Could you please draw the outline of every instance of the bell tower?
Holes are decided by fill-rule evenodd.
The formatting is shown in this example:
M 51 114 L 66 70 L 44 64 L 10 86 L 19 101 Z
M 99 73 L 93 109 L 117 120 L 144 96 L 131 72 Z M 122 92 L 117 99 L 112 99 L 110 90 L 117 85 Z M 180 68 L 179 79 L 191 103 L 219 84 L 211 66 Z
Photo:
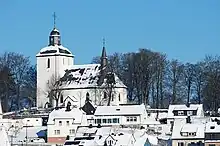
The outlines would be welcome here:
M 51 90 L 48 88 L 51 84 L 52 80 L 53 77 L 56 81 L 57 80 L 64 75 L 66 69 L 67 69 L 73 66 L 74 62 L 74 57 L 69 49 L 61 45 L 61 35 L 59 31 L 56 27 L 56 17 L 55 12 L 53 16 L 54 20 L 54 26 L 52 30 L 49 35 L 49 43 L 46 47 L 42 48 L 38 54 L 36 55 L 37 59 L 37 107 L 39 108 L 43 108 L 50 102 L 48 96 L 48 90 Z

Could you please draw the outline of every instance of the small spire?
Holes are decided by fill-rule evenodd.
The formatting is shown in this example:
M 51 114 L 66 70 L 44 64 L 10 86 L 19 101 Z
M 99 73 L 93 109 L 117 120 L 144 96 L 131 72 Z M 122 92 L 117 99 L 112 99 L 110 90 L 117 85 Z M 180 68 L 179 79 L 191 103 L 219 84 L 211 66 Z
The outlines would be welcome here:
M 106 44 L 105 39 L 105 38 L 103 38 L 103 48 L 105 48 L 105 42 Z
M 54 28 L 56 28 L 56 19 L 57 17 L 55 11 L 53 15 L 54 23 Z

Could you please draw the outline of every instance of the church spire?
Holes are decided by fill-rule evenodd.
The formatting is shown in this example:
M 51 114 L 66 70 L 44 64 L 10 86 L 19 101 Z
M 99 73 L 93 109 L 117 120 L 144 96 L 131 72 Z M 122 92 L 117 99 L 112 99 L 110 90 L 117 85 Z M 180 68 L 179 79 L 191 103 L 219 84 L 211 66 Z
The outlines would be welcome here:
M 105 40 L 103 37 L 103 43 L 102 54 L 100 60 L 101 61 L 100 66 L 101 64 L 100 69 L 100 77 L 98 83 L 98 85 L 102 85 L 102 83 L 103 83 L 107 73 L 107 58 L 105 44 Z
M 101 66 L 102 70 L 106 68 L 107 66 L 107 58 L 105 45 L 106 41 L 105 43 L 105 38 L 103 38 L 103 45 L 101 59 Z

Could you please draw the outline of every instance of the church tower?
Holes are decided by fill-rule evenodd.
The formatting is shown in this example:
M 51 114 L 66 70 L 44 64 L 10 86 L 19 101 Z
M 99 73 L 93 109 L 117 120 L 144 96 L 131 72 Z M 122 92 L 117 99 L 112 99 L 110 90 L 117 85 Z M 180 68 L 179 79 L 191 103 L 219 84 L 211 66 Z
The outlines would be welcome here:
M 50 33 L 49 38 L 49 42 L 48 46 L 44 47 L 40 51 L 36 56 L 37 60 L 37 107 L 40 108 L 44 108 L 45 106 L 49 101 L 48 97 L 47 99 L 50 84 L 51 84 L 52 80 L 57 80 L 61 77 L 62 77 L 65 72 L 65 70 L 73 66 L 74 62 L 74 57 L 68 48 L 65 48 L 61 43 L 61 36 L 59 31 L 56 27 L 55 19 L 56 17 L 54 13 L 54 27 Z

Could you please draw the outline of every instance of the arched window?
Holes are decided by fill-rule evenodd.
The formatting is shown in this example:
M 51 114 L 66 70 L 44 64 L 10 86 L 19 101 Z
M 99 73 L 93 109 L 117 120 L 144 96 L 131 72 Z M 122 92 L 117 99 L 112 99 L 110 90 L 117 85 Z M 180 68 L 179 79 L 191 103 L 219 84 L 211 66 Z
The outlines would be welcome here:
M 107 98 L 107 94 L 108 93 L 104 92 L 104 98 Z
M 47 64 L 47 68 L 50 68 L 50 59 L 48 57 Z
M 86 101 L 89 101 L 90 99 L 90 97 L 88 96 L 90 96 L 88 92 L 86 94 Z
M 61 95 L 60 98 L 60 103 L 63 103 L 64 99 L 63 101 L 63 95 Z

